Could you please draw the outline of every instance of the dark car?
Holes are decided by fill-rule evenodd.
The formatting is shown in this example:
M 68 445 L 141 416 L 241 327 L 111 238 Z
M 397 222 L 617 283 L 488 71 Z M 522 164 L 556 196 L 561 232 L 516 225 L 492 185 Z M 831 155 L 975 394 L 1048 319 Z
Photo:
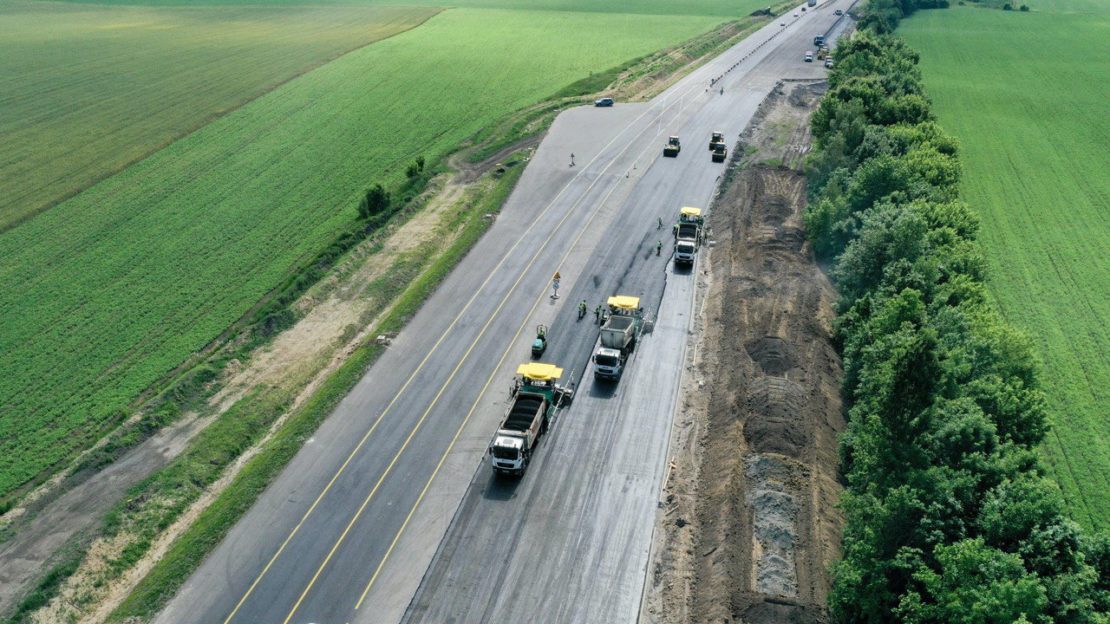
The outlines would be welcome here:
M 603 97 L 595 101 L 595 107 L 611 107 L 615 104 L 613 98 L 609 97 Z
M 842 16 L 843 14 L 843 10 L 839 9 L 836 9 L 833 13 L 837 16 Z

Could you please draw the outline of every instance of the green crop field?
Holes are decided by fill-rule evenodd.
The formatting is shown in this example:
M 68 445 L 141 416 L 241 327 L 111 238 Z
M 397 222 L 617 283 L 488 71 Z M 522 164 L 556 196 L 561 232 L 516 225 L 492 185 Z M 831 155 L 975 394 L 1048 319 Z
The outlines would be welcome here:
M 327 245 L 355 216 L 355 197 L 373 182 L 398 182 L 405 166 L 420 154 L 432 161 L 495 120 L 539 100 L 584 77 L 711 29 L 722 17 L 461 8 L 444 11 L 417 28 L 357 50 L 286 83 L 67 200 L 0 234 L 0 317 L 0 343 L 0 499 L 52 469 L 120 421 L 133 398 L 216 337 L 302 262 Z
M 900 32 L 922 55 L 923 75 L 942 125 L 961 139 L 964 167 L 963 195 L 983 219 L 981 239 L 990 264 L 990 288 L 1005 315 L 1033 338 L 1044 363 L 1044 385 L 1049 398 L 1053 428 L 1044 450 L 1050 469 L 1062 487 L 1075 519 L 1091 527 L 1110 527 L 1110 174 L 1110 108 L 1110 57 L 1103 52 L 1110 29 L 1110 3 L 1054 0 L 1028 3 L 1037 10 L 1029 13 L 963 8 L 920 12 L 900 26 Z
M 362 7 L 112 7 L 17 1 L 0 4 L 0 154 L 0 231 L 70 196 L 293 77 L 350 50 L 416 26 L 436 12 L 430 8 Z

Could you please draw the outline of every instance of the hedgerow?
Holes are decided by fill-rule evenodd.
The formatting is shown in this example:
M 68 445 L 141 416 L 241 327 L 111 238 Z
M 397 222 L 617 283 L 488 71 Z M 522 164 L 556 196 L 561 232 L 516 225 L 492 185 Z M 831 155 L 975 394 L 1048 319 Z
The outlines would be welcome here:
M 845 369 L 843 392 L 849 424 L 840 441 L 846 522 L 842 559 L 835 567 L 829 610 L 840 622 L 979 623 L 1097 623 L 1110 621 L 1110 539 L 1085 535 L 1065 514 L 1057 485 L 1045 476 L 1035 450 L 1047 432 L 1046 406 L 1029 340 L 1001 319 L 983 285 L 987 267 L 976 242 L 978 222 L 973 211 L 959 199 L 958 143 L 935 124 L 917 67 L 918 55 L 890 33 L 903 15 L 938 2 L 873 0 L 861 20 L 861 31 L 837 47 L 829 91 L 812 121 L 816 148 L 809 163 L 811 203 L 805 221 L 817 254 L 833 262 L 832 274 L 841 296 L 835 330 Z

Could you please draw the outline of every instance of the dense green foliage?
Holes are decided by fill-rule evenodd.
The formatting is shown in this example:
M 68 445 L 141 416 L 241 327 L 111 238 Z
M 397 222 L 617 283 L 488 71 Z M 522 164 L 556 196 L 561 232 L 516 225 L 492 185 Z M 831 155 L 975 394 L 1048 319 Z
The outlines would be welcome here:
M 305 264 L 325 250 L 358 219 L 358 204 L 375 182 L 393 190 L 405 184 L 405 168 L 421 156 L 433 164 L 483 127 L 589 74 L 710 29 L 720 18 L 457 9 L 441 13 L 421 27 L 355 51 L 278 88 L 63 203 L 1 234 L 0 351 L 5 355 L 0 376 L 0 499 L 74 455 L 122 419 L 135 397 L 221 334 L 281 283 L 300 277 Z
M 0 232 L 86 188 L 297 75 L 349 51 L 416 26 L 436 13 L 429 8 L 272 6 L 193 8 L 107 6 L 17 1 L 0 3 L 0 91 L 0 137 Z
M 806 222 L 819 254 L 836 260 L 833 274 L 842 296 L 836 330 L 843 354 L 848 428 L 840 441 L 846 483 L 843 558 L 836 568 L 829 608 L 840 622 L 983 623 L 1104 623 L 1110 606 L 1104 541 L 1087 537 L 1065 516 L 1061 493 L 1039 466 L 1035 449 L 1046 433 L 1046 406 L 1029 340 L 1005 323 L 988 300 L 983 282 L 986 264 L 976 242 L 979 228 L 975 215 L 959 198 L 958 144 L 936 125 L 921 85 L 917 54 L 886 31 L 895 21 L 863 32 L 838 47 L 829 92 L 812 122 L 817 148 L 811 162 L 811 206 Z
M 1110 530 L 1110 339 L 1110 275 L 1105 258 L 1110 245 L 1110 159 L 1106 148 L 1110 138 L 1110 56 L 1092 53 L 1106 46 L 1106 35 L 1110 30 L 1110 2 L 1096 15 L 1046 13 L 1044 0 L 1035 3 L 1036 11 L 1026 16 L 967 8 L 922 13 L 903 24 L 907 41 L 922 54 L 921 70 L 939 120 L 963 142 L 961 195 L 974 205 L 983 222 L 980 240 L 990 272 L 987 286 L 1004 317 L 1028 333 L 1044 366 L 1043 380 L 1052 428 L 1042 447 L 1048 469 L 1061 486 L 1071 515 L 1084 526 Z M 1087 6 L 1076 0 L 1075 9 Z

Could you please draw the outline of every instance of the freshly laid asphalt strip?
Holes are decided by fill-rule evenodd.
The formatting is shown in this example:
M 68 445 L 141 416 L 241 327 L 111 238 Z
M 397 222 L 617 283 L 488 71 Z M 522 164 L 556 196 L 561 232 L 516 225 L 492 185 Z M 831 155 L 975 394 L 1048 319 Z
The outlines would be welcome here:
M 636 619 L 682 358 L 692 277 L 669 272 L 670 230 L 656 230 L 657 217 L 670 224 L 682 205 L 707 205 L 725 166 L 709 162 L 708 137 L 713 129 L 735 138 L 779 78 L 822 76 L 818 64 L 801 64 L 802 54 L 835 20 L 830 9 L 840 1 L 766 27 L 646 104 L 568 111 L 553 126 L 493 227 L 430 299 L 368 373 L 158 617 L 157 622 L 398 622 L 412 600 L 411 620 L 436 621 L 587 621 Z M 527 475 L 516 485 L 492 479 L 483 452 L 500 420 L 513 369 L 527 358 L 535 324 L 550 325 L 551 347 L 542 359 L 564 366 L 568 381 L 581 379 L 578 397 L 542 442 Z M 576 303 L 585 297 L 591 307 L 614 293 L 640 295 L 659 328 L 642 339 L 625 378 L 614 388 L 593 385 L 587 361 L 598 332 L 591 319 L 576 321 Z M 684 137 L 684 148 L 678 159 L 661 159 L 661 144 L 669 133 Z M 557 269 L 563 276 L 560 300 L 550 300 L 550 278 Z M 655 257 L 655 241 L 663 240 L 665 253 Z

